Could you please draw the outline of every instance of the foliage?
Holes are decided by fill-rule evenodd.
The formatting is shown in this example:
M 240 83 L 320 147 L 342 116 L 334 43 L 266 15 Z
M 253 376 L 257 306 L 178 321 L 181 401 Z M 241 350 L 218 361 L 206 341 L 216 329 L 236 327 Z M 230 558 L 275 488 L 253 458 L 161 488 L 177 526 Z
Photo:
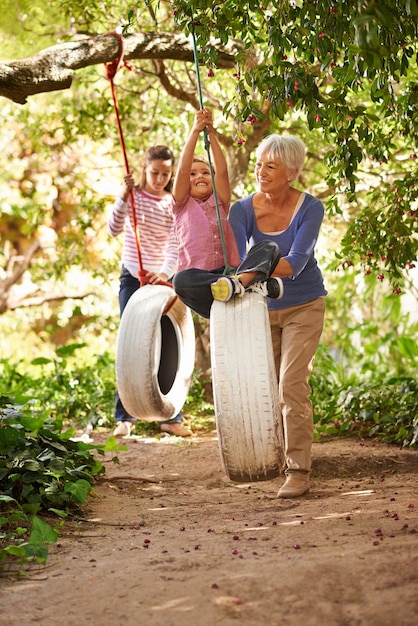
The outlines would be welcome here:
M 417 397 L 418 380 L 416 376 L 418 361 L 418 322 L 411 320 L 398 296 L 393 295 L 382 297 L 375 282 L 368 275 L 360 282 L 355 274 L 345 274 L 337 276 L 331 288 L 332 294 L 328 299 L 328 313 L 322 343 L 316 357 L 311 382 L 316 435 L 342 435 L 355 433 L 376 438 L 381 441 L 409 446 L 417 445 L 418 425 Z
M 380 383 L 367 384 L 343 390 L 338 400 L 341 411 L 342 418 L 346 423 L 350 423 L 350 427 L 347 432 L 355 432 L 370 437 L 374 437 L 385 443 L 396 443 L 406 446 L 418 446 L 418 383 L 415 378 L 393 378 L 386 381 L 384 385 Z
M 380 379 L 378 375 L 370 381 L 347 371 L 341 371 L 345 368 L 336 362 L 323 346 L 317 357 L 314 373 L 311 378 L 312 393 L 315 415 L 315 437 L 319 438 L 325 435 L 356 435 L 373 438 L 384 443 L 398 444 L 404 446 L 418 446 L 418 380 L 412 376 L 396 377 Z
M 193 374 L 192 380 L 183 410 L 183 414 L 188 414 L 192 415 L 193 431 L 207 431 L 214 430 L 216 427 L 213 402 L 207 396 L 211 397 L 211 379 L 207 377 L 204 372 L 195 370 Z M 208 394 L 208 387 L 210 387 L 210 391 Z
M 175 4 L 177 26 L 195 36 L 201 60 L 209 66 L 216 66 L 217 43 L 237 38 L 244 42 L 244 50 L 237 55 L 235 98 L 226 103 L 225 110 L 243 123 L 269 115 L 274 130 L 275 120 L 287 121 L 297 114 L 305 118 L 310 130 L 319 129 L 328 148 L 325 157 L 327 168 L 326 182 L 334 192 L 328 203 L 329 212 L 349 212 L 350 228 L 342 243 L 339 258 L 341 266 L 360 265 L 366 273 L 373 272 L 379 280 L 389 279 L 394 291 L 400 292 L 404 279 L 404 270 L 414 264 L 418 255 L 416 162 L 417 154 L 417 41 L 418 7 L 416 2 L 348 2 L 305 0 L 300 2 L 286 1 L 278 3 L 228 0 L 215 8 L 204 0 L 177 0 Z
M 55 542 L 59 533 L 38 516 L 47 513 L 65 517 L 85 503 L 91 490 L 94 477 L 104 471 L 103 465 L 90 453 L 94 449 L 103 454 L 103 449 L 70 440 L 71 431 L 60 433 L 61 422 L 50 417 L 49 412 L 34 400 L 17 409 L 3 409 L 1 414 L 0 431 L 0 504 L 2 511 L 0 519 L 0 570 L 3 562 L 14 556 L 21 565 L 35 559 L 39 563 L 44 563 L 48 553 L 46 543 Z M 2 405 L 9 399 L 2 398 Z
M 31 376 L 20 372 L 19 365 L 24 366 L 24 361 L 14 364 L 6 360 L 0 361 L 2 367 L 1 380 L 4 395 L 8 395 L 19 402 L 34 398 L 48 413 L 51 418 L 78 428 L 84 428 L 89 424 L 96 426 L 109 426 L 112 417 L 114 400 L 116 391 L 114 369 L 114 359 L 108 353 L 97 355 L 94 360 L 79 362 L 77 355 L 85 345 L 72 343 L 56 349 L 54 358 L 39 357 L 31 361 Z
M 71 433 L 57 433 L 57 423 L 32 402 L 20 408 L 18 414 L 2 416 L 2 427 L 0 432 L 1 458 L 1 490 L 3 494 L 17 500 L 27 511 L 50 510 L 60 513 L 65 513 L 65 509 L 76 504 L 85 503 L 87 494 L 91 491 L 90 483 L 93 476 L 103 471 L 103 467 L 90 453 L 92 446 L 84 448 L 69 438 Z
M 97 375 L 92 374 L 93 370 L 88 361 L 71 368 L 69 359 L 81 347 L 72 345 L 58 350 L 55 360 L 38 359 L 33 362 L 31 372 L 22 370 L 23 362 L 15 365 L 5 360 L 1 361 L 0 453 L 0 505 L 2 512 L 0 516 L 0 567 L 12 557 L 22 566 L 34 560 L 43 564 L 47 556 L 47 543 L 56 541 L 59 532 L 41 518 L 52 514 L 64 518 L 80 509 L 86 502 L 96 477 L 104 471 L 104 467 L 92 453 L 103 454 L 117 449 L 116 441 L 111 437 L 103 447 L 72 440 L 75 426 L 85 427 L 87 423 L 106 424 L 114 401 L 114 366 L 106 355 L 97 357 Z
M 41 48 L 53 45 L 66 29 L 66 23 L 62 21 L 62 11 L 58 3 L 41 0 L 2 0 L 1 30 L 8 33 L 7 37 L 1 39 L 1 58 L 12 58 L 17 55 L 21 56 L 36 53 Z M 52 30 L 50 24 L 58 25 Z
M 19 502 L 8 496 L 0 495 L 0 572 L 4 570 L 12 561 L 14 565 L 18 564 L 22 568 L 26 567 L 29 562 L 45 563 L 48 555 L 48 543 L 54 543 L 58 537 L 58 532 L 37 515 L 25 513 Z M 18 574 L 24 573 L 25 569 L 19 569 Z M 1 509 L 5 509 L 2 513 Z
M 204 102 L 215 111 L 220 138 L 228 154 L 231 178 L 238 196 L 252 189 L 251 159 L 254 147 L 266 132 L 292 132 L 301 136 L 308 147 L 308 168 L 300 184 L 327 201 L 326 206 L 340 237 L 336 244 L 335 268 L 356 268 L 382 282 L 382 290 L 401 291 L 417 256 L 417 198 L 416 175 L 417 135 L 417 2 L 349 3 L 336 0 L 264 2 L 228 0 L 215 6 L 205 0 L 179 0 L 172 3 L 138 0 L 128 6 L 119 0 L 95 2 L 53 0 L 49 3 L 18 0 L 16 19 L 2 23 L 3 38 L 21 55 L 33 52 L 33 41 L 54 43 L 119 27 L 126 31 L 195 32 L 200 63 Z M 30 264 L 31 279 L 41 286 L 45 276 L 68 280 L 75 267 L 104 278 L 116 270 L 117 260 L 105 250 L 105 210 L 116 194 L 122 171 L 122 162 L 112 104 L 103 66 L 95 66 L 76 74 L 70 93 L 46 94 L 22 108 L 5 104 L 0 183 L 0 200 L 5 209 L 0 220 L 1 267 L 15 265 L 32 241 L 42 233 L 42 248 Z M 139 168 L 141 155 L 149 143 L 167 143 L 178 153 L 198 102 L 196 76 L 191 64 L 147 58 L 118 73 L 117 86 L 124 131 L 132 169 Z M 219 42 L 233 47 L 238 41 L 235 72 L 216 69 Z M 53 27 L 46 29 L 47 15 L 54 15 Z M 21 37 L 30 22 L 32 38 Z

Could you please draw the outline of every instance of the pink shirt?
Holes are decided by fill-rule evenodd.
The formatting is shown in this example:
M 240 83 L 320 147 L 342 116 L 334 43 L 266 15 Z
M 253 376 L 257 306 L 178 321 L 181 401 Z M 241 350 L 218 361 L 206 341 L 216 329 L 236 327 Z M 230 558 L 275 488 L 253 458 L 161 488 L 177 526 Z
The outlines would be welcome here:
M 211 270 L 226 265 L 223 250 L 214 195 L 212 194 L 206 201 L 202 202 L 188 195 L 183 203 L 174 203 L 173 209 L 175 221 L 175 229 L 178 246 L 178 270 L 193 268 Z M 235 267 L 239 265 L 240 261 L 237 247 L 232 230 L 227 220 L 229 205 L 225 206 L 218 200 L 219 210 L 221 218 L 222 230 L 226 247 L 228 264 Z

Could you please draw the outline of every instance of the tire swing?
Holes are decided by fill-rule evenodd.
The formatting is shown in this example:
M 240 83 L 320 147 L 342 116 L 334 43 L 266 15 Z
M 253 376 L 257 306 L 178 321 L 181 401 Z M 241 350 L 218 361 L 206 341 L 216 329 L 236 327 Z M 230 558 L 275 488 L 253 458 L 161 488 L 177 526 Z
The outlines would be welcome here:
M 266 298 L 258 293 L 246 292 L 243 297 L 237 297 L 225 303 L 214 301 L 210 316 L 210 339 L 213 394 L 220 452 L 225 473 L 233 482 L 248 482 L 272 479 L 280 475 L 284 467 L 284 449 L 281 413 L 279 406 L 278 389 Z
M 147 285 L 137 290 L 129 300 L 122 315 L 118 332 L 116 354 L 116 377 L 119 394 L 123 405 L 129 414 L 140 419 L 150 421 L 165 421 L 174 417 L 179 413 L 186 399 L 194 366 L 195 354 L 195 342 L 194 327 L 191 312 L 178 298 L 171 287 L 163 285 Z
M 284 470 L 284 448 L 282 419 L 279 405 L 277 380 L 273 352 L 266 297 L 258 293 L 248 291 L 241 297 L 232 298 L 229 302 L 213 302 L 210 315 L 210 343 L 213 393 L 219 448 L 225 473 L 233 482 L 249 482 L 273 479 Z M 230 271 L 217 199 L 207 133 L 205 128 L 204 135 L 214 194 L 225 265 L 225 273 Z M 203 104 L 196 42 L 192 19 L 192 34 L 198 91 L 201 109 Z
M 138 276 L 141 286 L 130 298 L 122 314 L 117 338 L 116 355 L 116 379 L 118 391 L 123 405 L 130 415 L 142 420 L 162 422 L 175 417 L 181 409 L 186 399 L 194 367 L 195 355 L 195 343 L 194 326 L 191 312 L 177 297 L 170 283 L 162 282 L 156 285 L 147 284 L 146 272 L 143 268 L 133 192 L 130 199 L 139 265 Z M 119 39 L 120 49 L 120 56 L 114 61 L 105 65 L 107 76 L 110 82 L 120 141 L 124 158 L 126 173 L 130 172 L 120 118 L 115 88 L 113 79 L 122 63 L 131 69 L 123 60 L 123 38 L 117 33 L 112 33 Z

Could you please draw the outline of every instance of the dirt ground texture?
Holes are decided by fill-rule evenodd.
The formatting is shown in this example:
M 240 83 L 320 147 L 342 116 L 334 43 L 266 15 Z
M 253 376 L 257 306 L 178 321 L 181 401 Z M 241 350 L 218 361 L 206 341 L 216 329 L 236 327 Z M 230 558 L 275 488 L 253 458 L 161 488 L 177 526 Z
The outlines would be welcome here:
M 223 471 L 215 433 L 183 439 L 167 436 L 145 439 L 133 438 L 122 440 L 127 449 L 118 453 L 119 465 L 112 462 L 110 452 L 105 458 L 106 473 L 96 486 L 84 521 L 68 522 L 57 544 L 52 546 L 46 567 L 30 571 L 27 578 L 15 580 L 3 575 L 0 579 L 0 625 L 5 626 L 59 626 L 115 625 L 132 626 L 319 626 L 416 626 L 418 619 L 418 452 L 354 439 L 325 441 L 313 445 L 312 491 L 306 496 L 292 500 L 278 500 L 277 491 L 284 479 L 246 484 L 231 484 Z M 104 443 L 107 434 L 94 434 L 95 443 Z

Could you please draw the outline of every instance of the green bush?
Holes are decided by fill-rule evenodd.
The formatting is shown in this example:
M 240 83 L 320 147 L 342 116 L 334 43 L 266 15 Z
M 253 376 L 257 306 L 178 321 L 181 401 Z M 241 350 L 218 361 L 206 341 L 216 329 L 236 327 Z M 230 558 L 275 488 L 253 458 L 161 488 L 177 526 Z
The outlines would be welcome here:
M 326 346 L 321 345 L 318 351 L 314 370 L 310 380 L 312 391 L 311 397 L 314 408 L 315 434 L 316 438 L 326 435 L 358 435 L 366 437 L 372 437 L 381 442 L 399 444 L 403 446 L 418 446 L 418 381 L 415 374 L 413 358 L 409 368 L 403 367 L 411 373 L 400 376 L 391 374 L 388 365 L 386 370 L 378 366 L 371 353 L 365 350 L 363 358 L 349 359 L 336 360 L 330 353 Z M 397 364 L 392 364 L 395 370 Z
M 70 440 L 74 431 L 60 432 L 62 423 L 50 417 L 48 409 L 42 408 L 38 401 L 31 401 L 18 408 L 8 405 L 7 399 L 3 395 L 0 412 L 0 569 L 13 558 L 21 565 L 30 561 L 45 562 L 48 550 L 46 544 L 56 541 L 59 532 L 38 516 L 47 514 L 64 518 L 70 513 L 80 510 L 80 506 L 86 503 L 95 477 L 104 471 L 103 466 L 92 453 L 93 449 L 104 455 L 104 448 Z
M 418 444 L 418 381 L 411 378 L 396 378 L 388 380 L 385 384 L 367 384 L 348 388 L 342 391 L 338 399 L 338 403 L 341 409 L 341 418 L 343 422 L 349 423 L 349 432 L 353 432 L 370 437 L 375 437 L 385 443 L 398 443 L 404 446 L 414 446 Z
M 34 398 L 48 411 L 50 416 L 64 423 L 69 422 L 72 427 L 85 428 L 89 423 L 105 427 L 112 425 L 116 390 L 114 358 L 107 352 L 90 358 L 88 362 L 78 357 L 85 345 L 74 343 L 56 349 L 56 356 L 52 359 L 42 357 L 32 360 L 29 365 L 23 361 L 12 363 L 6 360 L 0 360 L 0 395 L 12 397 L 14 403 L 21 404 Z

